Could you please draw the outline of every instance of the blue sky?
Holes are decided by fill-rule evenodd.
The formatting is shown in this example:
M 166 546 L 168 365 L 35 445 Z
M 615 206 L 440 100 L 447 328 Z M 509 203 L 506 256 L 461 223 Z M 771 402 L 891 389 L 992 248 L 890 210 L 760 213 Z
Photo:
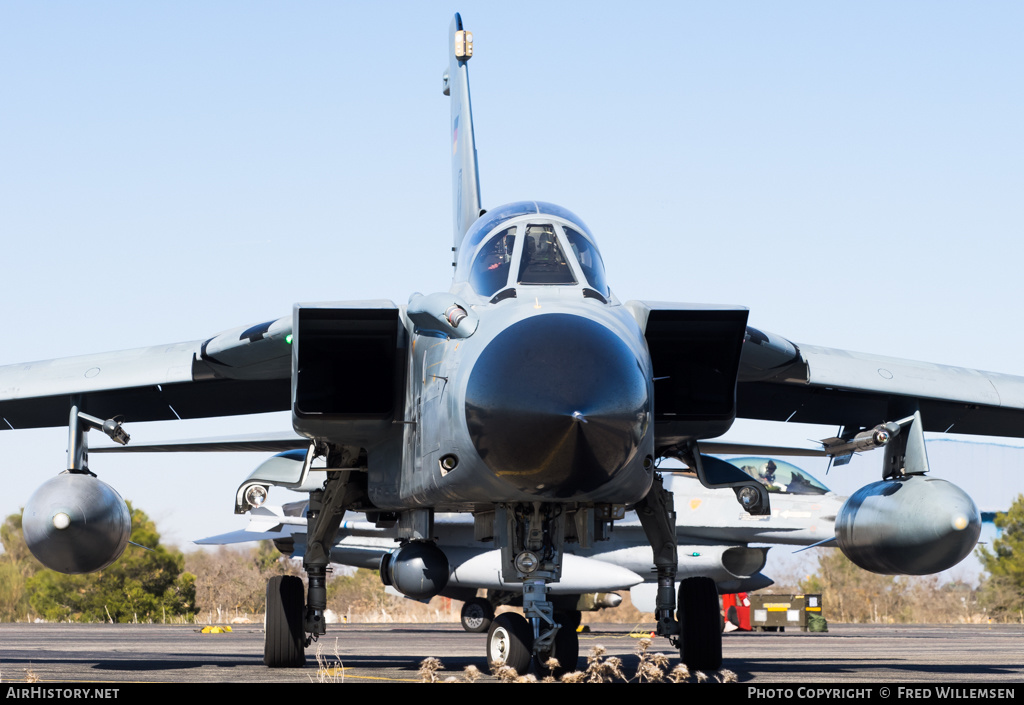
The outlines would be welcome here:
M 222 330 L 287 315 L 295 301 L 389 298 L 402 305 L 411 293 L 448 289 L 451 235 L 448 105 L 440 91 L 450 15 L 458 9 L 476 40 L 470 68 L 485 207 L 532 197 L 558 203 L 581 215 L 600 241 L 612 290 L 620 298 L 748 305 L 751 324 L 801 342 L 1024 375 L 1020 264 L 1024 250 L 1024 45 L 1024 7 L 1017 3 L 886 2 L 572 3 L 260 3 L 11 2 L 0 5 L 0 295 L 3 299 L 0 364 L 206 338 Z M 178 542 L 245 524 L 230 514 L 234 489 L 262 456 L 93 457 L 92 469 L 157 519 L 168 537 Z M 64 467 L 65 431 L 0 432 L 6 486 L 0 512 L 15 512 L 38 484 Z M 288 428 L 286 414 L 253 419 L 133 426 L 135 438 L 176 438 Z M 731 439 L 789 444 L 830 435 L 834 429 L 738 424 Z M 878 458 L 851 466 L 848 491 L 877 478 Z

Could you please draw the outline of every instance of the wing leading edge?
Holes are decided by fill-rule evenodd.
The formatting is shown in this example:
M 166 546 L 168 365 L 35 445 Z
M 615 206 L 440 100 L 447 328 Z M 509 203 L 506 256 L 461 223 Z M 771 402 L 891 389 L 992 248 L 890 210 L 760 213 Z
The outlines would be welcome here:
M 287 410 L 290 405 L 291 347 L 292 316 L 231 330 L 205 340 L 65 358 L 0 367 L 0 430 L 65 426 L 73 399 L 93 414 L 107 418 L 121 415 L 130 421 L 149 421 L 197 418 Z
M 843 426 L 849 428 L 868 426 L 921 411 L 925 431 L 1013 437 L 1024 437 L 1024 377 L 1015 376 L 808 345 L 799 345 L 749 327 L 743 348 L 737 392 L 737 416 L 745 418 Z

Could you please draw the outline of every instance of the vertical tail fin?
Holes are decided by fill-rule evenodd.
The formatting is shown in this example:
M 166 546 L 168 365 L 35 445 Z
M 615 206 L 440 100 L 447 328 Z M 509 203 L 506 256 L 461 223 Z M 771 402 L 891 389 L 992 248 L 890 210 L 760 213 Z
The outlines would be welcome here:
M 463 29 L 460 14 L 455 14 L 449 33 L 449 66 L 444 78 L 444 94 L 451 96 L 451 118 L 454 248 L 456 262 L 458 257 L 458 249 L 467 230 L 480 215 L 481 209 L 478 168 L 472 115 L 467 63 L 472 54 L 472 34 Z

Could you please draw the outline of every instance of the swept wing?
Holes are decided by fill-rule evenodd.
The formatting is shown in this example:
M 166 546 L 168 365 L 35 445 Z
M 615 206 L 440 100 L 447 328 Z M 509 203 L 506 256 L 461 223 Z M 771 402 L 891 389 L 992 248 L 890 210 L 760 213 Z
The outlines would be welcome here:
M 1016 437 L 1024 437 L 1024 377 L 794 343 L 774 335 L 747 328 L 737 388 L 737 415 L 744 418 L 844 426 L 850 428 L 869 426 L 920 410 L 925 431 Z

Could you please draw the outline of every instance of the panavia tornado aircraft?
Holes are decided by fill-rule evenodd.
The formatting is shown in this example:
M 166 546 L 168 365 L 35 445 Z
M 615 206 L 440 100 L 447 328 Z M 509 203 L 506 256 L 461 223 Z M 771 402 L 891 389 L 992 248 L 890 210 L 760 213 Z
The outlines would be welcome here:
M 678 563 L 677 578 L 700 576 L 713 578 L 719 593 L 751 592 L 774 584 L 763 572 L 770 547 L 756 544 L 806 545 L 827 543 L 834 535 L 834 521 L 844 501 L 808 473 L 783 460 L 764 458 L 737 458 L 728 461 L 771 486 L 772 515 L 752 516 L 738 505 L 730 489 L 707 489 L 691 474 L 666 475 L 664 487 L 674 495 Z M 630 590 L 633 605 L 644 612 L 655 612 L 656 575 L 652 572 L 650 547 L 636 512 L 628 511 L 608 538 L 588 548 L 572 547 L 565 553 L 560 581 L 549 586 L 549 596 L 556 610 L 570 625 L 579 625 L 582 612 L 617 607 L 622 598 L 613 591 Z M 503 581 L 500 552 L 474 539 L 472 515 L 453 513 L 434 516 L 434 535 L 449 564 L 449 578 L 439 595 L 463 601 L 461 620 L 466 632 L 488 631 L 499 605 L 522 605 L 520 583 Z M 256 468 L 237 490 L 238 508 L 250 512 L 250 522 L 246 529 L 199 540 L 195 543 L 214 546 L 271 539 L 280 551 L 296 559 L 305 556 L 307 543 L 307 501 L 294 501 L 281 506 L 247 506 L 244 497 L 254 491 L 260 496 L 273 485 L 284 485 L 297 492 L 310 492 L 322 486 L 325 468 L 313 467 L 298 484 L 281 480 L 298 478 L 306 455 L 301 449 L 277 454 Z M 372 569 L 388 563 L 397 543 L 397 526 L 386 527 L 355 514 L 343 520 L 330 555 L 333 563 Z
M 929 477 L 924 431 L 1024 437 L 1024 378 L 797 344 L 747 325 L 746 307 L 616 299 L 609 285 L 595 237 L 580 218 L 563 207 L 540 201 L 522 201 L 485 209 L 481 200 L 467 70 L 473 40 L 456 15 L 449 35 L 444 94 L 450 96 L 455 270 L 450 291 L 412 295 L 405 306 L 378 300 L 295 305 L 292 315 L 186 343 L 0 367 L 0 429 L 68 426 L 68 469 L 42 486 L 26 503 L 23 524 L 30 549 L 46 566 L 72 574 L 102 569 L 118 557 L 127 543 L 131 521 L 121 496 L 89 471 L 86 432 L 97 429 L 125 445 L 130 422 L 200 418 L 288 410 L 307 448 L 293 484 L 321 457 L 327 469 L 322 484 L 308 495 L 307 591 L 297 579 L 274 579 L 268 586 L 265 662 L 270 667 L 302 666 L 309 641 L 325 633 L 325 585 L 330 554 L 346 511 L 360 511 L 374 524 L 393 524 L 401 544 L 381 567 L 384 579 L 405 595 L 424 596 L 444 591 L 450 574 L 448 558 L 436 542 L 435 513 L 456 512 L 472 517 L 473 540 L 500 553 L 501 580 L 520 589 L 525 617 L 510 612 L 493 620 L 486 643 L 486 659 L 523 670 L 533 662 L 543 670 L 553 656 L 561 668 L 575 667 L 578 639 L 553 601 L 568 546 L 589 549 L 604 540 L 628 507 L 635 510 L 652 551 L 658 633 L 674 643 L 691 669 L 717 669 L 722 657 L 715 579 L 679 570 L 675 502 L 658 469 L 659 458 L 680 459 L 705 487 L 730 489 L 742 511 L 753 517 L 770 515 L 773 486 L 705 453 L 738 418 L 834 425 L 842 430 L 822 442 L 822 451 L 836 458 L 873 448 L 884 448 L 882 479 L 855 492 L 836 515 L 835 541 L 855 563 L 875 572 L 920 574 L 944 570 L 969 554 L 977 539 L 981 520 L 970 498 L 950 483 Z M 263 501 L 257 489 L 238 499 L 243 509 Z M 287 450 L 276 446 L 239 443 L 235 449 Z

